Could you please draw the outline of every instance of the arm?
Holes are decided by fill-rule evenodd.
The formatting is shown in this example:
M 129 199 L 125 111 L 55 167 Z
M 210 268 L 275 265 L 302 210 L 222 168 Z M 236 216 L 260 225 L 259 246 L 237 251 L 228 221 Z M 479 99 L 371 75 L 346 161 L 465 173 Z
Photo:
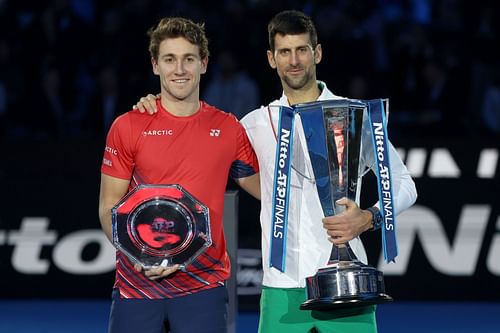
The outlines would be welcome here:
M 394 201 L 394 212 L 396 216 L 413 205 L 416 201 L 417 197 L 417 193 L 415 184 L 408 170 L 402 161 L 396 150 L 390 142 L 389 144 L 389 153 L 391 165 L 391 170 Z M 379 201 L 374 206 L 379 207 Z
M 247 192 L 254 197 L 259 200 L 261 199 L 260 186 L 260 178 L 259 173 L 254 174 L 254 175 L 242 178 L 235 179 L 235 182 L 243 189 Z
M 324 228 L 326 229 L 332 243 L 339 245 L 348 242 L 367 230 L 371 230 L 372 226 L 372 212 L 360 209 L 355 202 L 344 198 L 339 201 L 338 204 L 345 205 L 346 209 L 344 212 L 335 216 L 325 217 L 323 221 Z M 394 209 L 396 215 L 407 209 L 415 203 L 417 197 L 417 193 L 414 181 L 413 181 L 409 172 L 391 143 L 389 143 L 389 150 L 391 165 L 391 173 L 393 181 Z M 379 202 L 372 206 L 379 207 Z
M 107 237 L 112 243 L 112 219 L 111 210 L 113 207 L 127 192 L 130 181 L 122 179 L 109 176 L 101 173 L 101 179 L 99 203 L 99 215 L 101 226 Z

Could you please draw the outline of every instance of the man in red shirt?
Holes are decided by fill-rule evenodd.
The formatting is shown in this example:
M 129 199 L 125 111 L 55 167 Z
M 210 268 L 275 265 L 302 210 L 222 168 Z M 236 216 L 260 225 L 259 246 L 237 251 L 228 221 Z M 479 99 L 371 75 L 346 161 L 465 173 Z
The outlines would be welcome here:
M 230 273 L 229 259 L 226 250 L 222 222 L 224 193 L 229 174 L 244 189 L 256 197 L 260 196 L 257 159 L 243 128 L 233 115 L 221 111 L 199 100 L 200 75 L 206 72 L 208 61 L 208 45 L 203 26 L 182 18 L 165 18 L 149 31 L 151 60 L 154 74 L 160 76 L 161 98 L 157 100 L 158 112 L 153 116 L 133 110 L 117 118 L 108 133 L 101 170 L 101 180 L 99 212 L 102 227 L 108 238 L 112 240 L 111 221 L 111 208 L 129 191 L 139 184 L 179 184 L 209 208 L 212 245 L 184 269 L 180 270 L 178 266 L 153 268 L 145 270 L 134 264 L 121 252 L 117 252 L 116 273 L 109 327 L 109 332 L 161 332 L 164 322 L 172 333 L 195 332 L 224 332 L 226 328 L 226 292 L 224 284 Z

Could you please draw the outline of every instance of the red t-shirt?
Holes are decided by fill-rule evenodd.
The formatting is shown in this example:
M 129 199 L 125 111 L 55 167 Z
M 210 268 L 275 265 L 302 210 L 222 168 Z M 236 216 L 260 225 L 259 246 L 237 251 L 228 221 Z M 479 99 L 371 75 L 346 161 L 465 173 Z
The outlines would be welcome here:
M 131 111 L 117 118 L 108 133 L 101 172 L 113 177 L 131 180 L 129 190 L 140 184 L 179 184 L 209 208 L 212 244 L 207 250 L 188 266 L 186 272 L 180 271 L 160 281 L 152 281 L 137 273 L 126 256 L 117 250 L 117 268 L 115 286 L 124 298 L 166 298 L 175 297 L 214 287 L 224 282 L 230 275 L 230 264 L 225 245 L 222 220 L 225 190 L 229 173 L 234 178 L 241 178 L 255 174 L 258 170 L 257 160 L 244 129 L 233 115 L 219 110 L 203 102 L 197 113 L 187 117 L 177 117 L 164 110 L 158 100 L 159 112 L 153 115 L 143 114 L 137 111 Z

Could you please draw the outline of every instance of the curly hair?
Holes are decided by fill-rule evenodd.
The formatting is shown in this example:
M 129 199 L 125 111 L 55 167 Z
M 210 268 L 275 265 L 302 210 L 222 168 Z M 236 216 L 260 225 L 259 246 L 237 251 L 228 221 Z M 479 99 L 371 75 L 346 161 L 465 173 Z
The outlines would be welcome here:
M 180 17 L 167 17 L 162 19 L 161 19 L 159 23 L 148 31 L 148 36 L 150 37 L 149 50 L 151 57 L 157 60 L 159 55 L 159 48 L 162 41 L 169 38 L 174 38 L 183 37 L 191 43 L 199 47 L 199 56 L 203 59 L 209 56 L 208 44 L 208 40 L 206 36 L 203 23 L 198 24 L 188 19 Z

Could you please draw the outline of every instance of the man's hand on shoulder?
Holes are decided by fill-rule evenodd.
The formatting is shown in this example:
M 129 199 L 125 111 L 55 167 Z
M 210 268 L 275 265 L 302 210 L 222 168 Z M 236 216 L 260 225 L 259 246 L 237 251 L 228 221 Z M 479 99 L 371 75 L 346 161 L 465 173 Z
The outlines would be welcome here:
M 147 96 L 143 97 L 141 97 L 137 103 L 133 107 L 134 110 L 138 110 L 142 113 L 146 112 L 150 114 L 154 114 L 158 111 L 157 109 L 156 100 L 161 97 L 160 96 L 159 94 L 157 95 L 148 94 Z

